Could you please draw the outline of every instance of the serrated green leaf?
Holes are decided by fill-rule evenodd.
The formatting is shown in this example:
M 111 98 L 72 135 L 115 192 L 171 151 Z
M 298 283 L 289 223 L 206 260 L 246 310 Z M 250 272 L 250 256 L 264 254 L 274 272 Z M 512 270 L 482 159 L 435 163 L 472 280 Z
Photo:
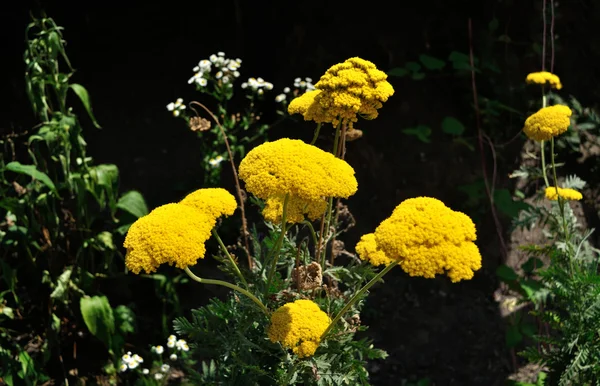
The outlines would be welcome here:
M 465 129 L 464 125 L 457 119 L 453 117 L 448 116 L 443 119 L 442 124 L 442 132 L 453 135 L 458 136 L 462 135 L 464 133 Z
M 51 179 L 44 173 L 38 170 L 35 165 L 24 165 L 17 161 L 13 161 L 5 165 L 5 169 L 13 172 L 27 175 L 31 177 L 35 180 L 38 180 L 51 189 L 54 193 L 58 194 L 55 186 Z
M 79 97 L 95 127 L 98 128 L 102 128 L 99 124 L 93 114 L 89 95 L 86 89 L 82 85 L 73 83 L 68 86 L 75 92 L 75 94 Z
M 129 191 L 120 197 L 117 203 L 117 208 L 125 211 L 138 218 L 142 217 L 148 214 L 149 212 L 147 205 L 141 193 L 137 191 Z
M 420 63 L 421 62 L 427 69 L 432 70 L 439 70 L 444 68 L 446 63 L 443 61 L 434 57 L 433 57 L 429 55 L 423 54 L 419 56 Z
M 129 334 L 135 332 L 135 315 L 132 310 L 128 307 L 124 305 L 119 305 L 113 310 L 115 321 L 116 329 L 123 335 Z

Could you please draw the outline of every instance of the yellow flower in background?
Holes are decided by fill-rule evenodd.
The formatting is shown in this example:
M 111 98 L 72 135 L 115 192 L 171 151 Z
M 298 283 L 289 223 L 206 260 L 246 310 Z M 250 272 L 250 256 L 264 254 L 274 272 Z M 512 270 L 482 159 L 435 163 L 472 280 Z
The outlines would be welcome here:
M 526 78 L 526 83 L 531 84 L 538 84 L 542 85 L 549 84 L 553 88 L 560 90 L 562 86 L 559 76 L 549 72 L 543 71 L 541 72 L 536 72 L 528 74 Z
M 279 342 L 285 347 L 290 349 L 301 358 L 312 356 L 320 344 L 320 340 L 322 335 L 330 324 L 331 320 L 326 313 L 321 310 L 317 304 L 310 300 L 301 299 L 294 302 L 283 305 L 274 312 L 271 317 L 271 324 L 268 329 L 268 333 L 269 339 L 273 342 Z
M 288 112 L 291 114 L 302 114 L 305 121 L 313 121 L 319 123 L 327 123 L 332 122 L 335 118 L 316 101 L 315 97 L 321 93 L 321 90 L 311 90 L 297 97 L 291 101 L 288 107 Z
M 545 194 L 546 198 L 553 201 L 557 200 L 559 196 L 566 200 L 581 200 L 583 197 L 581 193 L 576 190 L 570 188 L 550 187 L 545 188 Z M 558 193 L 556 192 L 558 188 Z
M 283 197 L 288 193 L 293 200 L 299 199 L 311 202 L 316 202 L 326 197 L 338 197 L 347 198 L 357 191 L 357 183 L 354 173 L 354 169 L 346 162 L 314 146 L 307 144 L 302 141 L 285 138 L 279 140 L 262 144 L 251 150 L 241 162 L 239 168 L 239 177 L 245 181 L 247 190 L 259 198 L 267 200 L 272 197 Z
M 327 203 L 324 198 L 316 201 L 307 201 L 294 196 L 289 197 L 286 212 L 286 223 L 302 223 L 307 216 L 310 220 L 315 220 L 320 217 L 326 211 Z M 266 204 L 262 214 L 265 219 L 273 223 L 281 223 L 283 209 L 284 197 L 280 196 L 272 196 L 266 200 Z
M 427 278 L 433 278 L 437 274 L 446 273 L 453 282 L 472 278 L 475 271 L 481 268 L 481 256 L 477 247 L 474 243 L 476 239 L 476 231 L 475 226 L 471 219 L 463 213 L 451 210 L 440 201 L 434 198 L 426 197 L 419 197 L 405 200 L 395 208 L 391 216 L 380 224 L 375 231 L 375 240 L 379 248 L 390 258 L 400 260 L 399 266 L 411 276 L 421 276 Z
M 199 189 L 187 195 L 184 199 L 179 203 L 196 209 L 216 220 L 218 218 L 222 216 L 228 216 L 232 215 L 237 207 L 237 203 L 233 195 L 223 188 L 205 188 L 203 189 Z
M 374 233 L 370 233 L 362 236 L 360 240 L 356 245 L 355 249 L 360 258 L 365 261 L 369 261 L 373 266 L 388 265 L 394 261 L 385 255 L 383 251 L 379 249 L 376 242 Z
M 523 130 L 527 137 L 536 141 L 543 141 L 548 140 L 565 132 L 570 125 L 570 119 L 572 112 L 569 107 L 562 105 L 556 105 L 547 107 L 541 109 L 527 118 Z
M 203 258 L 206 251 L 205 242 L 209 239 L 215 220 L 207 215 L 189 206 L 171 203 L 158 207 L 132 224 L 125 238 L 124 246 L 127 250 L 125 261 L 127 268 L 134 273 L 139 274 L 141 270 L 152 273 L 162 264 L 168 263 L 182 269 L 195 265 L 199 258 Z
M 350 129 L 353 123 L 357 121 L 359 115 L 366 119 L 375 119 L 378 115 L 378 109 L 382 107 L 382 103 L 387 101 L 394 93 L 394 89 L 387 80 L 387 74 L 377 69 L 375 65 L 371 62 L 357 57 L 353 57 L 343 62 L 330 67 L 315 85 L 315 89 L 322 91 L 315 95 L 314 99 L 322 108 L 326 110 L 328 115 L 335 118 L 332 122 L 335 126 L 341 120 L 349 124 Z

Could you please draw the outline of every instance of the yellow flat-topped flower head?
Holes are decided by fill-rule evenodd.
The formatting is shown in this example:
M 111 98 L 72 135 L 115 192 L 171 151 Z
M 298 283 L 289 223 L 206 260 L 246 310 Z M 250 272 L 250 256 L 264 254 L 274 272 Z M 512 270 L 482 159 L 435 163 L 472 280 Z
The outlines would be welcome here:
M 285 347 L 291 350 L 301 358 L 312 356 L 317 349 L 320 343 L 322 335 L 330 324 L 331 320 L 326 313 L 321 310 L 317 304 L 310 300 L 301 299 L 284 305 L 277 309 L 271 316 L 271 324 L 268 330 L 269 339 L 273 342 L 279 342 Z
M 327 202 L 324 198 L 316 201 L 310 201 L 301 199 L 295 196 L 291 196 L 288 200 L 288 203 L 286 209 L 286 223 L 301 223 L 307 218 L 313 221 L 321 217 L 326 210 L 327 206 Z M 273 223 L 281 223 L 282 219 L 283 207 L 285 197 L 277 196 L 272 196 L 266 200 L 266 204 L 262 214 L 265 219 Z
M 560 90 L 562 86 L 560 79 L 557 75 L 546 71 L 542 71 L 540 72 L 534 72 L 527 75 L 526 79 L 526 83 L 531 84 L 538 84 L 543 85 L 547 84 L 551 87 Z
M 218 218 L 222 216 L 228 216 L 232 215 L 237 207 L 237 203 L 233 195 L 230 194 L 227 190 L 220 188 L 205 188 L 203 189 L 199 189 L 187 195 L 184 199 L 180 201 L 180 204 L 188 206 L 198 210 L 216 220 Z
M 569 188 L 563 188 L 550 186 L 545 189 L 545 195 L 547 199 L 555 201 L 557 200 L 559 196 L 564 199 L 569 201 L 574 200 L 581 200 L 583 197 L 581 193 L 576 190 Z
M 127 250 L 125 261 L 127 268 L 134 273 L 139 274 L 141 270 L 152 273 L 162 264 L 168 263 L 182 269 L 196 264 L 197 260 L 204 257 L 206 251 L 205 242 L 209 239 L 215 220 L 207 215 L 189 206 L 171 203 L 158 207 L 132 224 L 125 238 L 124 246 Z
M 385 253 L 378 247 L 376 242 L 374 233 L 370 233 L 362 236 L 360 240 L 357 244 L 355 248 L 356 252 L 362 260 L 370 262 L 374 266 L 387 265 L 391 264 L 394 260 L 387 257 Z
M 572 112 L 568 106 L 560 105 L 546 107 L 541 109 L 527 118 L 523 130 L 527 137 L 536 141 L 545 141 L 557 136 L 567 131 L 567 130 L 570 125 L 570 119 Z
M 378 247 L 388 258 L 400 260 L 400 267 L 411 276 L 421 276 L 427 278 L 433 278 L 437 274 L 442 274 L 446 273 L 453 282 L 472 278 L 475 271 L 481 268 L 481 256 L 477 247 L 474 243 L 476 239 L 476 231 L 475 226 L 471 219 L 463 213 L 451 210 L 440 201 L 434 198 L 426 197 L 419 197 L 406 200 L 396 207 L 391 216 L 380 224 L 375 231 L 375 240 Z
M 240 178 L 245 181 L 247 190 L 256 196 L 266 200 L 272 197 L 284 197 L 289 194 L 290 198 L 303 200 L 316 203 L 326 197 L 336 197 L 347 198 L 356 192 L 357 184 L 353 168 L 346 162 L 314 146 L 306 144 L 302 141 L 284 138 L 279 140 L 262 144 L 251 150 L 240 163 L 239 172 Z
M 313 121 L 319 123 L 331 123 L 335 118 L 317 101 L 315 99 L 321 92 L 321 90 L 311 90 L 297 97 L 291 101 L 288 107 L 288 112 L 291 114 L 302 114 L 305 121 Z
M 394 89 L 387 80 L 387 74 L 377 69 L 375 65 L 371 62 L 357 57 L 353 57 L 343 62 L 330 67 L 314 86 L 321 93 L 315 94 L 314 99 L 327 113 L 329 117 L 334 117 L 332 123 L 336 126 L 340 120 L 349 124 L 349 129 L 358 120 L 358 116 L 368 119 L 375 119 L 378 115 L 378 110 L 394 93 Z

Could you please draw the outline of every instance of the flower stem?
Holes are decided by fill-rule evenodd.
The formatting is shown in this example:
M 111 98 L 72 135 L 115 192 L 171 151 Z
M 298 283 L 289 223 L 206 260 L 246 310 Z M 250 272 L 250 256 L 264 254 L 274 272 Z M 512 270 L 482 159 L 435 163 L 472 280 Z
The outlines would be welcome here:
M 234 284 L 224 281 L 212 279 L 207 279 L 201 278 L 197 276 L 187 267 L 183 270 L 188 274 L 189 277 L 198 282 L 204 284 L 211 284 L 224 286 L 239 292 L 243 294 L 252 300 L 256 304 L 260 307 L 263 312 L 268 316 L 270 315 L 269 311 L 263 303 L 256 297 L 248 291 Z
M 302 223 L 304 224 L 308 227 L 312 236 L 313 241 L 315 250 L 315 254 L 317 253 L 318 243 L 318 242 L 315 230 L 311 222 L 306 220 Z
M 336 128 L 336 132 L 335 134 L 333 148 L 332 153 L 335 157 L 337 155 L 338 145 L 339 140 L 341 131 L 340 127 L 341 125 L 341 121 Z
M 237 264 L 227 249 L 222 240 L 219 236 L 215 228 L 213 228 L 212 231 L 213 236 L 216 238 L 221 248 L 224 252 L 228 258 L 234 268 L 236 272 L 236 273 L 246 288 L 248 288 L 248 284 L 245 278 L 241 272 Z
M 265 297 L 268 295 L 269 289 L 276 271 L 277 264 L 284 237 L 286 232 L 286 221 L 287 207 L 289 199 L 289 194 L 286 194 L 283 205 L 282 212 L 282 217 L 281 232 L 277 240 L 275 247 L 273 259 L 272 264 L 268 277 L 267 284 L 265 290 Z
M 542 168 L 543 176 L 545 183 L 546 187 L 550 186 L 547 175 L 546 165 L 545 156 L 545 141 L 541 140 L 540 143 L 541 156 Z
M 332 211 L 333 197 L 329 197 L 328 202 L 328 206 L 326 214 L 327 214 L 325 225 L 323 229 L 323 234 L 328 235 L 330 230 L 330 226 Z M 321 263 L 323 271 L 325 271 L 325 264 L 327 251 L 327 247 L 328 239 L 325 237 L 323 237 L 323 251 L 321 259 Z
M 314 145 L 319 135 L 322 123 L 318 123 L 318 124 L 315 130 L 313 139 L 312 140 L 310 144 L 313 145 Z
M 399 264 L 400 260 L 396 260 L 387 266 L 381 271 L 354 295 L 332 321 L 321 337 L 321 339 L 324 339 L 334 326 L 340 319 L 352 306 L 357 300 L 377 282 L 388 272 L 397 265 Z

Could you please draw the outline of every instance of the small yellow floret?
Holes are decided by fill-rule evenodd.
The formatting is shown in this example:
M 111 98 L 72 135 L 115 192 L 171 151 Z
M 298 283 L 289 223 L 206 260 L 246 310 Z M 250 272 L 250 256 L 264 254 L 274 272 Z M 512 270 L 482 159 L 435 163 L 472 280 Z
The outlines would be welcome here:
M 546 198 L 553 201 L 557 200 L 559 196 L 566 200 L 581 200 L 583 197 L 581 193 L 576 190 L 570 188 L 550 187 L 545 188 L 545 194 Z M 556 192 L 558 188 L 558 193 Z
M 198 259 L 204 257 L 206 240 L 210 237 L 212 228 L 215 222 L 212 218 L 189 206 L 171 203 L 158 207 L 132 224 L 125 238 L 124 246 L 127 250 L 125 261 L 127 268 L 134 273 L 139 274 L 142 269 L 150 273 L 155 272 L 159 265 L 167 263 L 182 269 L 195 265 Z
M 335 117 L 332 122 L 336 126 L 340 120 L 349 124 L 350 129 L 357 120 L 359 115 L 366 119 L 375 119 L 378 115 L 378 109 L 382 107 L 382 103 L 387 101 L 394 93 L 394 89 L 387 80 L 387 74 L 377 69 L 372 62 L 356 57 L 330 67 L 315 85 L 315 89 L 322 91 L 313 98 L 327 113 L 331 117 Z
M 237 207 L 237 203 L 233 195 L 224 189 L 220 188 L 203 188 L 195 191 L 187 195 L 180 203 L 181 204 L 189 206 L 201 211 L 216 220 L 218 218 L 222 216 L 228 216 L 232 215 Z
M 323 215 L 327 207 L 327 202 L 324 198 L 316 201 L 307 201 L 294 196 L 292 196 L 288 199 L 288 203 L 286 209 L 286 223 L 300 223 L 304 221 L 306 216 L 311 220 L 315 220 Z M 265 207 L 262 213 L 265 219 L 273 223 L 281 223 L 282 219 L 281 218 L 283 210 L 284 197 L 278 196 L 274 196 L 267 199 Z
M 356 252 L 362 260 L 369 261 L 373 266 L 387 265 L 391 264 L 393 260 L 387 257 L 383 251 L 378 248 L 375 238 L 375 236 L 373 233 L 369 233 L 362 236 L 360 240 L 357 244 L 355 248 Z
M 541 72 L 536 72 L 528 74 L 525 81 L 529 84 L 541 84 L 539 85 L 549 84 L 553 88 L 560 90 L 562 86 L 559 76 L 549 72 L 543 71 Z
M 477 247 L 474 243 L 476 239 L 476 229 L 471 219 L 463 213 L 452 210 L 435 198 L 419 197 L 406 200 L 396 207 L 391 216 L 380 224 L 375 231 L 375 240 L 379 248 L 390 258 L 400 260 L 399 266 L 411 276 L 421 276 L 427 278 L 433 278 L 437 274 L 446 273 L 453 282 L 472 278 L 475 271 L 481 268 L 481 256 Z
M 292 100 L 288 107 L 288 112 L 291 114 L 302 114 L 305 121 L 313 121 L 319 123 L 328 123 L 333 121 L 335 117 L 328 113 L 314 98 L 321 93 L 321 90 L 312 90 L 305 93 Z
M 562 105 L 555 105 L 547 107 L 541 109 L 527 118 L 523 131 L 531 139 L 538 141 L 546 141 L 567 131 L 570 124 L 570 119 L 572 112 L 569 107 Z
M 285 347 L 290 349 L 301 358 L 312 356 L 320 344 L 321 337 L 329 325 L 331 320 L 326 313 L 321 310 L 317 304 L 310 300 L 301 299 L 294 302 L 283 305 L 274 312 L 271 317 L 271 324 L 268 330 L 269 339 L 273 342 L 279 342 Z
M 276 141 L 264 143 L 251 150 L 241 162 L 239 168 L 239 177 L 245 181 L 247 190 L 256 196 L 265 200 L 275 196 L 283 197 L 288 194 L 293 198 L 316 202 L 326 197 L 338 197 L 347 198 L 357 191 L 357 183 L 353 169 L 349 164 L 327 152 L 298 140 L 284 138 Z

